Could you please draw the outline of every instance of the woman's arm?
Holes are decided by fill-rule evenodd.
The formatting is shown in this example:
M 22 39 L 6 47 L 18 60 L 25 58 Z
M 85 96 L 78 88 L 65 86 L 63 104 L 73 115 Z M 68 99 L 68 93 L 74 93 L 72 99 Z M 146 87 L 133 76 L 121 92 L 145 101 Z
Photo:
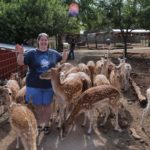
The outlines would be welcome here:
M 23 64 L 24 66 L 24 51 L 23 47 L 18 44 L 17 44 L 15 48 L 16 52 L 18 53 L 17 60 L 18 65 L 22 66 Z

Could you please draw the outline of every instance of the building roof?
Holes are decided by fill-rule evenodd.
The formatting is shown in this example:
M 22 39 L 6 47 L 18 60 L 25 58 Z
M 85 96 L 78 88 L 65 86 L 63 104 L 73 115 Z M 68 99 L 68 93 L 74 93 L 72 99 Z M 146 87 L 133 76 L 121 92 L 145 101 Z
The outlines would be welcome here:
M 128 31 L 130 32 L 131 30 L 131 33 L 150 33 L 150 30 L 141 29 L 137 29 L 133 30 L 129 29 Z M 113 29 L 112 32 L 115 33 L 120 33 L 122 31 L 119 29 Z M 123 30 L 126 32 L 126 29 Z
M 0 48 L 9 49 L 11 50 L 15 50 L 15 46 L 17 45 L 13 44 L 0 43 Z M 34 47 L 28 46 L 23 46 L 25 52 L 29 50 L 34 49 Z

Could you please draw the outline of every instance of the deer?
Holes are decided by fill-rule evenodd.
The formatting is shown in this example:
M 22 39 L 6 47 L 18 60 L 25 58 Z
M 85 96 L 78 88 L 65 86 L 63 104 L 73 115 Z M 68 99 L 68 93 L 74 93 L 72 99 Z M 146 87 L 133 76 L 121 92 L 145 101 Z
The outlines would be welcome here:
M 11 73 L 9 80 L 16 80 L 20 88 L 21 86 L 22 88 L 22 83 L 21 74 L 16 72 L 17 73 Z
M 105 75 L 101 74 L 97 74 L 94 78 L 93 84 L 94 86 L 105 85 L 110 85 L 110 82 Z
M 102 68 L 104 64 L 103 64 L 102 60 L 98 60 L 97 62 L 96 60 L 95 69 L 95 73 L 97 74 L 101 74 Z
M 90 71 L 87 65 L 83 63 L 79 63 L 77 66 L 79 67 L 81 72 L 85 72 L 89 77 L 90 75 Z
M 16 96 L 16 102 L 18 103 L 25 104 L 25 100 L 26 90 L 26 86 L 23 86 L 18 92 Z
M 130 64 L 125 62 L 126 59 L 124 58 L 125 59 L 118 58 L 119 62 L 120 62 L 118 66 L 119 66 L 120 70 L 120 75 L 122 79 L 121 78 L 122 89 L 125 91 L 127 91 L 129 87 L 129 79 L 131 72 L 132 68 Z
M 87 67 L 89 68 L 90 72 L 90 76 L 92 83 L 92 87 L 93 85 L 93 80 L 96 73 L 95 72 L 95 62 L 91 60 L 90 59 L 87 63 Z
M 19 149 L 19 139 L 20 137 L 23 144 L 25 150 L 37 150 L 36 139 L 38 134 L 37 125 L 36 119 L 32 111 L 25 105 L 19 104 L 12 100 L 12 93 L 11 89 L 8 88 L 4 86 L 0 86 L 0 104 L 4 105 L 8 110 L 9 114 L 10 125 L 11 125 L 12 130 L 14 130 L 17 136 L 17 140 L 16 149 Z
M 122 79 L 120 73 L 120 68 L 121 67 L 118 66 L 114 67 L 110 74 L 109 80 L 111 85 L 112 85 L 117 88 L 121 93 L 122 90 L 122 86 L 121 82 L 122 84 Z
M 144 108 L 142 115 L 140 124 L 142 129 L 144 129 L 143 125 L 144 121 L 144 120 L 148 115 L 150 112 L 150 87 L 146 90 L 147 104 L 146 108 Z
M 16 96 L 17 94 L 20 89 L 20 87 L 17 80 L 13 79 L 9 79 L 6 84 L 5 86 L 9 88 L 10 90 L 11 88 L 13 99 L 14 101 L 16 98 Z
M 114 87 L 110 85 L 102 85 L 100 86 L 92 87 L 83 92 L 78 99 L 76 104 L 70 115 L 65 121 L 62 125 L 62 135 L 65 136 L 66 132 L 67 134 L 68 129 L 75 119 L 79 112 L 85 109 L 92 109 L 92 107 L 96 106 L 100 101 L 102 102 L 103 100 L 108 99 L 110 107 L 111 107 L 115 115 L 116 120 L 115 123 L 115 130 L 121 132 L 122 130 L 119 125 L 118 122 L 118 114 L 119 112 L 118 103 L 121 96 L 119 91 Z
M 63 82 L 62 84 L 60 81 L 60 68 L 58 67 L 59 68 L 55 67 L 57 68 L 52 68 L 48 70 L 48 71 L 41 74 L 40 77 L 42 79 L 51 80 L 52 87 L 54 91 L 54 93 L 56 97 L 57 103 L 59 104 L 60 112 L 60 121 L 58 127 L 59 129 L 61 126 L 62 119 L 63 119 L 67 116 L 63 114 L 69 114 L 68 113 L 68 108 L 70 104 L 74 104 L 76 102 L 74 101 L 80 94 L 81 96 L 82 91 L 84 91 L 83 87 L 84 88 L 87 89 L 86 85 L 88 85 L 84 79 L 82 75 L 82 79 L 79 74 L 75 73 L 73 73 L 68 75 Z M 65 117 L 62 116 L 64 115 Z M 66 113 L 65 112 L 66 109 Z
M 112 108 L 110 104 L 109 106 L 109 100 L 108 98 L 104 99 L 106 100 L 100 101 L 94 105 L 93 106 L 91 109 L 83 110 L 86 112 L 85 115 L 84 120 L 82 126 L 83 128 L 86 124 L 87 120 L 88 117 L 89 121 L 89 124 L 90 122 L 88 130 L 87 134 L 88 133 L 90 136 L 94 122 L 95 120 L 96 122 L 99 115 L 104 116 L 104 120 L 103 121 L 100 125 L 100 126 L 104 126 L 106 123 L 110 114 L 113 113 L 114 113 Z M 97 74 L 94 79 L 94 86 L 109 85 L 110 85 L 110 83 L 106 76 L 102 74 Z M 118 108 L 120 114 L 121 112 L 121 114 L 125 119 L 124 108 L 124 107 L 120 101 L 119 100 L 117 104 Z

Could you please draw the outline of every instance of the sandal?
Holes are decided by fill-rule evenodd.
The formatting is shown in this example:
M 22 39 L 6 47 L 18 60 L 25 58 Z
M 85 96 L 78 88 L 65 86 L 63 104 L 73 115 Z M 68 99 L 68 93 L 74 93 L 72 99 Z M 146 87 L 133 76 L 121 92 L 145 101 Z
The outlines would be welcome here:
M 45 126 L 43 130 L 45 135 L 48 135 L 50 132 L 50 127 L 46 126 Z

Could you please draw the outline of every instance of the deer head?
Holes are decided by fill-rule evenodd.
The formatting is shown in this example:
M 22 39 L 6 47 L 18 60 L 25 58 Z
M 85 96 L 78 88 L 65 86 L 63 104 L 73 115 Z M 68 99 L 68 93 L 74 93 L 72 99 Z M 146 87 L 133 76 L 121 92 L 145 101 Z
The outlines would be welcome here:
M 10 105 L 12 93 L 10 89 L 8 88 L 6 87 L 8 86 L 0 86 L 0 106 L 3 105 L 9 106 Z
M 45 72 L 40 75 L 40 79 L 50 80 L 51 79 L 56 76 L 59 76 L 60 74 L 60 72 L 61 68 L 59 67 L 57 68 L 52 68 Z

